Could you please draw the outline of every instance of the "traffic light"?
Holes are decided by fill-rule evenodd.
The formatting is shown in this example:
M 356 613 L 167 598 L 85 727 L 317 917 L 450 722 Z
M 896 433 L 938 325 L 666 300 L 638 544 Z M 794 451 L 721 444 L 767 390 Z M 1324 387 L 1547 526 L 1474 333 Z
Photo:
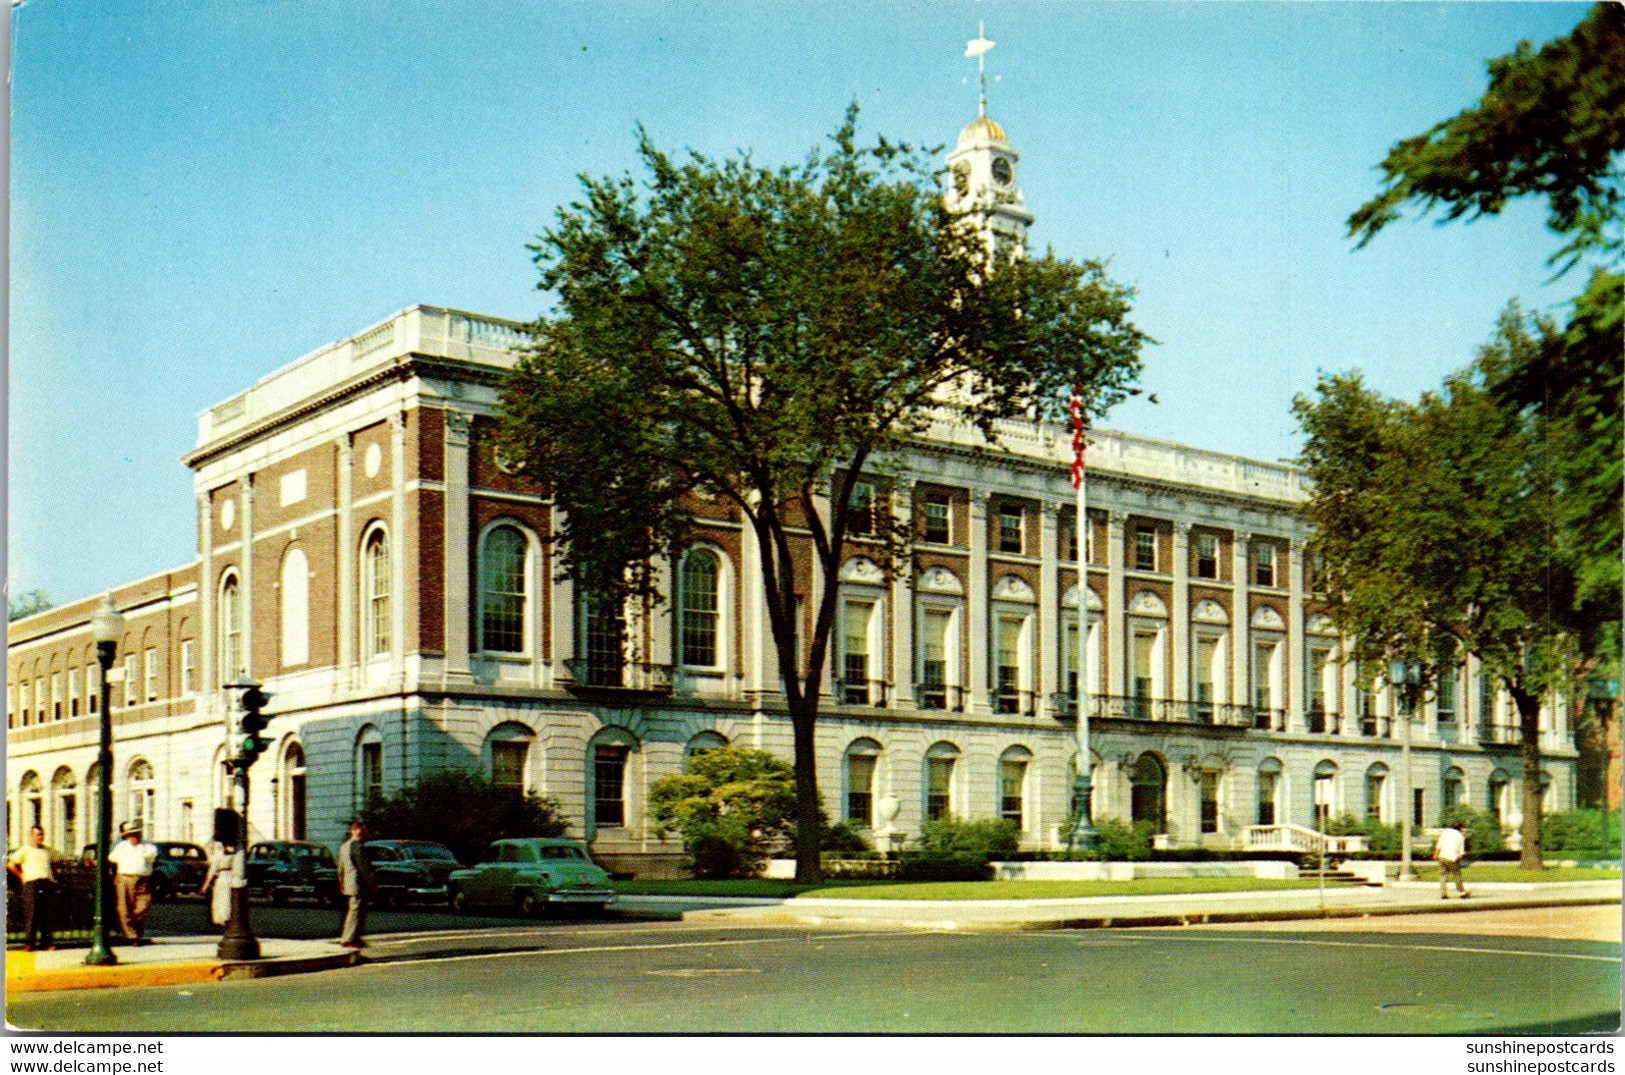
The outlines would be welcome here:
M 269 745 L 269 740 L 263 733 L 269 718 L 262 712 L 270 696 L 258 687 L 252 685 L 243 690 L 240 702 L 243 711 L 239 723 L 241 735 L 239 758 L 243 766 L 250 766 Z

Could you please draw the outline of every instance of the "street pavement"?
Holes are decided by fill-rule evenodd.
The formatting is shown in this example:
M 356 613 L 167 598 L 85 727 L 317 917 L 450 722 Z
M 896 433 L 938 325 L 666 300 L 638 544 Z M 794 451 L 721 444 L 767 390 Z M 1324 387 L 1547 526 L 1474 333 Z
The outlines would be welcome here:
M 1380 889 L 1361 886 L 1279 891 L 1046 900 L 922 901 L 807 898 L 784 900 L 736 900 L 627 896 L 616 904 L 620 914 L 681 919 L 694 925 L 726 929 L 781 926 L 986 931 L 1142 927 L 1220 923 L 1261 923 L 1620 903 L 1619 881 L 1533 884 L 1478 884 L 1473 899 L 1441 901 L 1433 884 L 1393 884 Z M 358 963 L 472 955 L 535 948 L 537 930 L 481 919 L 461 928 L 374 934 L 374 947 L 360 957 L 326 938 L 262 938 L 262 960 L 226 961 L 216 956 L 217 937 L 190 935 L 159 937 L 146 947 L 117 947 L 118 966 L 86 967 L 83 947 L 31 953 L 7 952 L 6 981 L 8 995 L 56 990 L 187 984 L 335 969 Z

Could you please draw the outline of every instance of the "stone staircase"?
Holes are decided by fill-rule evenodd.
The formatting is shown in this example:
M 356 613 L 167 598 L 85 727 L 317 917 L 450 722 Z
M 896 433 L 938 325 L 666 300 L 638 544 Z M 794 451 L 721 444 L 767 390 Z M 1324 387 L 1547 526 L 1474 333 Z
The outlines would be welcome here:
M 1334 866 L 1329 866 L 1324 870 L 1312 866 L 1299 868 L 1299 878 L 1303 880 L 1311 880 L 1324 879 L 1326 884 L 1350 885 L 1379 888 L 1383 887 L 1379 882 L 1369 881 L 1361 876 Z

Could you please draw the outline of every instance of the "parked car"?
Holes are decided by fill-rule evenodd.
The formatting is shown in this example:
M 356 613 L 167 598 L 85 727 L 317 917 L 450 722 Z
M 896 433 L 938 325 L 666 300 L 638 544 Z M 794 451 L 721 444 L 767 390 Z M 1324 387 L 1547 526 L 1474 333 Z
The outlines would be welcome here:
M 203 848 L 195 844 L 187 842 L 154 841 L 158 853 L 150 883 L 154 900 L 164 900 L 178 896 L 196 895 L 207 872 L 207 855 Z M 96 844 L 86 844 L 80 859 L 85 865 L 94 866 L 96 859 Z
M 444 903 L 448 897 L 447 879 L 452 872 L 460 869 L 460 864 L 450 850 L 441 844 L 416 840 L 373 840 L 363 845 L 363 852 L 374 869 L 375 880 L 379 888 L 378 902 L 385 906 L 413 903 Z
M 452 908 L 460 912 L 477 907 L 511 910 L 525 916 L 535 914 L 545 905 L 585 906 L 602 910 L 615 900 L 609 874 L 592 861 L 586 845 L 581 841 L 558 838 L 519 838 L 494 841 L 483 862 L 470 868 L 454 871 L 448 878 L 449 897 Z
M 341 903 L 334 855 L 325 845 L 296 841 L 268 841 L 251 845 L 247 861 L 247 880 L 250 896 L 280 904 L 292 898 L 312 899 L 335 906 Z

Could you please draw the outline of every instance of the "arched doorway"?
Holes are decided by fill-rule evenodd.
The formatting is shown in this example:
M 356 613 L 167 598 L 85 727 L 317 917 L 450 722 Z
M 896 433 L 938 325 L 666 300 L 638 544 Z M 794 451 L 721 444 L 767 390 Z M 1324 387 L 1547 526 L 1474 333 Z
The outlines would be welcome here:
M 1163 832 L 1166 827 L 1166 787 L 1167 773 L 1166 766 L 1156 755 L 1148 753 L 1140 756 L 1131 770 L 1131 818 L 1133 822 L 1147 821 L 1153 824 L 1157 832 Z

